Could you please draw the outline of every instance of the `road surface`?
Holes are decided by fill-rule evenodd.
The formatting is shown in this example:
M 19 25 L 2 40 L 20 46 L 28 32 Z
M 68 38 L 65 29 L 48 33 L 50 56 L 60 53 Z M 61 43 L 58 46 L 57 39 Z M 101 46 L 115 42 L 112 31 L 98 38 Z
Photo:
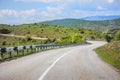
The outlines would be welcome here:
M 14 37 L 21 38 L 25 38 L 25 36 L 16 35 L 12 34 L 0 34 L 2 36 Z M 35 37 L 31 37 L 32 39 L 43 40 L 47 40 L 49 38 L 43 38 Z
M 107 43 L 99 41 L 91 41 L 92 45 L 76 46 L 74 47 L 64 48 L 52 50 L 41 52 L 40 53 L 27 56 L 14 60 L 6 62 L 0 64 L 0 80 L 120 80 L 120 75 L 113 67 L 99 59 L 95 52 L 92 50 L 95 48 L 103 45 Z

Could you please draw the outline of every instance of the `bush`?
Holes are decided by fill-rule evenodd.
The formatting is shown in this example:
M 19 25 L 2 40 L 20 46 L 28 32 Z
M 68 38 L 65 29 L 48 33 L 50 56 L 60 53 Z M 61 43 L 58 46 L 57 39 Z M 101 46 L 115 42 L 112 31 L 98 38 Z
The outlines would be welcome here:
M 104 35 L 104 38 L 108 43 L 111 42 L 112 38 L 113 40 L 112 35 L 110 31 L 106 31 L 103 35 Z
M 2 45 L 6 45 L 6 41 L 4 41 L 3 40 Z
M 79 34 L 75 34 L 75 35 L 64 37 L 60 39 L 57 40 L 57 43 L 61 44 L 70 43 L 80 43 L 84 41 L 83 36 Z
M 10 30 L 6 29 L 0 29 L 0 33 L 3 34 L 7 34 L 11 32 Z
M 84 41 L 83 38 L 83 36 L 79 34 L 76 34 L 72 36 L 72 43 L 80 43 Z
M 30 36 L 26 35 L 25 37 L 25 41 L 29 41 L 32 40 Z
M 115 40 L 120 40 L 120 31 L 118 31 L 115 35 Z
M 105 34 L 105 40 L 109 43 L 112 39 L 112 37 L 111 36 L 107 34 L 106 36 Z
M 68 37 L 64 37 L 60 39 L 56 40 L 58 41 L 56 42 L 60 44 L 71 43 L 71 37 L 69 35 Z

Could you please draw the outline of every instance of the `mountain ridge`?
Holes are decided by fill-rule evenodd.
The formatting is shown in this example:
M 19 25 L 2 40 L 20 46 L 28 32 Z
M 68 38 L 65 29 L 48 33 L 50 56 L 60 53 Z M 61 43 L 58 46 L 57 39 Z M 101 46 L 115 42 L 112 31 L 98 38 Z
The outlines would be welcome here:
M 69 27 L 75 27 L 86 28 L 100 30 L 101 31 L 109 29 L 109 30 L 113 29 L 120 28 L 120 18 L 111 20 L 107 20 L 97 21 L 92 21 L 80 19 L 68 18 L 64 19 L 60 19 L 49 21 L 40 22 L 37 24 L 44 24 L 55 25 Z
M 120 18 L 120 15 L 114 15 L 112 16 L 92 16 L 81 18 L 84 20 L 97 21 L 109 20 L 118 19 Z

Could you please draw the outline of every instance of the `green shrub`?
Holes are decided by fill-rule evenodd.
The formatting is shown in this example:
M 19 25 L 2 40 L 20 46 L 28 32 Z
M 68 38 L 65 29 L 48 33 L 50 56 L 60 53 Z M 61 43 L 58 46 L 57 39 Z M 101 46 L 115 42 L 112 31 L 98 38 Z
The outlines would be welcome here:
M 72 43 L 79 43 L 84 41 L 83 38 L 83 36 L 79 34 L 76 34 L 72 36 Z
M 69 35 L 68 37 L 64 37 L 60 39 L 56 40 L 58 41 L 56 42 L 60 44 L 71 43 L 71 37 Z
M 26 35 L 25 38 L 26 42 L 27 41 L 33 40 L 32 39 L 30 36 Z
M 103 35 L 104 38 L 108 43 L 112 41 L 110 40 L 114 39 L 112 37 L 112 33 L 111 32 L 107 30 L 107 31 L 103 33 L 104 37 Z
M 115 35 L 115 40 L 120 40 L 120 31 L 118 31 Z
M 3 40 L 2 45 L 6 45 L 6 41 L 4 41 Z
M 70 43 L 80 43 L 84 41 L 84 39 L 82 35 L 78 34 L 73 34 L 75 35 L 64 37 L 62 38 L 57 40 L 57 43 L 61 44 Z
M 7 34 L 11 32 L 10 30 L 6 29 L 2 28 L 4 29 L 0 29 L 0 33 L 3 34 Z

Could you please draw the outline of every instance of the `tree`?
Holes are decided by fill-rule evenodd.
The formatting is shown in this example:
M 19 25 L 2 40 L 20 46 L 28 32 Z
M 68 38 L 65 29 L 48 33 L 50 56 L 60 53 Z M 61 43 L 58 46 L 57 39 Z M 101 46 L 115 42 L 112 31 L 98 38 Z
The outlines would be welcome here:
M 108 34 L 106 35 L 105 36 L 105 40 L 109 43 L 112 39 L 112 37 Z
M 95 40 L 95 37 L 93 36 L 90 37 L 92 38 L 90 39 Z
M 4 41 L 3 40 L 2 45 L 6 45 L 6 41 Z
M 2 28 L 4 29 L 0 29 L 0 33 L 3 34 L 7 34 L 11 32 L 10 30 L 6 29 Z
M 80 31 L 80 34 L 84 34 L 85 33 L 82 29 L 82 31 Z
M 30 36 L 26 35 L 25 37 L 25 41 L 29 41 L 32 40 Z
M 28 31 L 27 34 L 30 34 L 30 31 Z
M 37 25 L 37 23 L 34 23 L 34 25 Z
M 45 42 L 45 44 L 53 43 L 52 42 L 52 40 L 48 38 Z
M 105 33 L 104 31 L 104 38 L 108 43 L 111 42 L 112 38 L 112 34 L 108 29 Z

